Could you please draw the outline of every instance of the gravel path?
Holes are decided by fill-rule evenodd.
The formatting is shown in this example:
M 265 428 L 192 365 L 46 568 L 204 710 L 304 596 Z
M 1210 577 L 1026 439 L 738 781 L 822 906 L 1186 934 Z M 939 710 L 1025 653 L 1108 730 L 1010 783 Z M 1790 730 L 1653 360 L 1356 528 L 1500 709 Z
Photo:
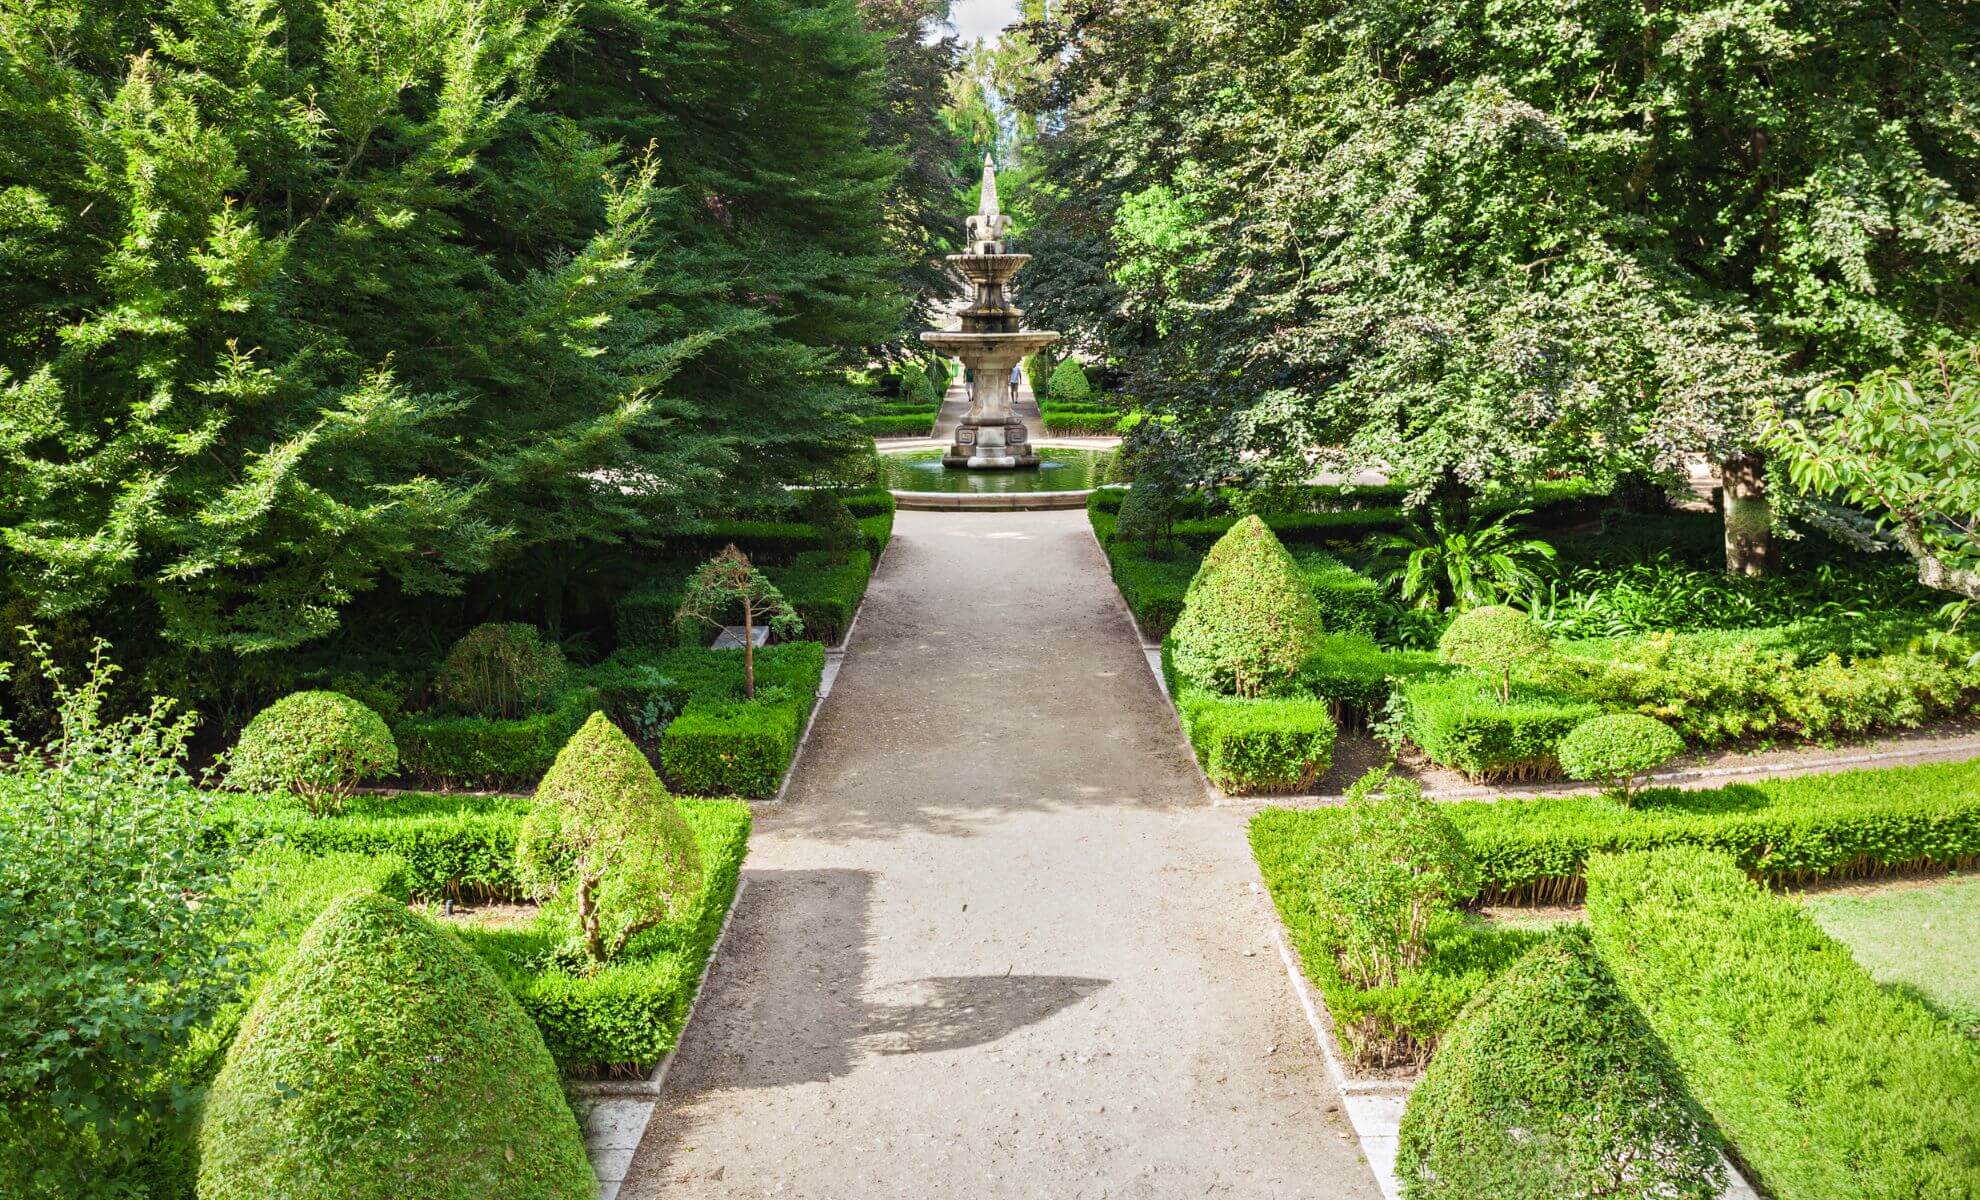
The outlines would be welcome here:
M 746 869 L 749 887 L 620 1196 L 870 1198 L 1376 1197 L 1377 1193 L 1280 967 L 1238 817 L 1203 807 L 1201 784 L 1125 621 L 1083 513 L 901 513 L 848 654 L 784 805 L 762 808 Z

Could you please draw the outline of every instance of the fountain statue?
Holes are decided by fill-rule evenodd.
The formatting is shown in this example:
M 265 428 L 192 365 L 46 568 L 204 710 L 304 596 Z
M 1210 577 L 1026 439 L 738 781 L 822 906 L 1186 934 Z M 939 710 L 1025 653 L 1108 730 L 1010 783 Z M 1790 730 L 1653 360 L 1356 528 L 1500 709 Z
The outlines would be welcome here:
M 961 359 L 974 382 L 967 414 L 961 420 L 942 462 L 946 467 L 1005 469 L 1038 467 L 1039 458 L 1029 441 L 1026 425 L 1013 409 L 1012 372 L 1020 360 L 1059 339 L 1055 331 L 1021 331 L 1022 312 L 1005 297 L 1006 285 L 1032 256 L 1005 252 L 1003 242 L 1011 220 L 1000 212 L 992 160 L 985 155 L 979 212 L 967 220 L 968 252 L 946 258 L 974 287 L 973 301 L 961 312 L 960 329 L 922 332 L 920 339 L 932 349 Z

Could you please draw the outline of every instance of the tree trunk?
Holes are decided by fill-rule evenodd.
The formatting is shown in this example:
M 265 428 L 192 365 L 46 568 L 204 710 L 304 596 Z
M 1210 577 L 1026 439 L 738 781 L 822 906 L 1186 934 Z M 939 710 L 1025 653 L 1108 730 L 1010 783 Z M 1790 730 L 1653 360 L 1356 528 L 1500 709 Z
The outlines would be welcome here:
M 754 649 L 752 605 L 746 598 L 743 604 L 743 624 L 744 632 L 743 641 L 745 672 L 745 697 L 754 700 L 754 678 L 753 661 Z
M 1721 464 L 1726 565 L 1729 574 L 1752 577 L 1770 575 L 1778 564 L 1771 529 L 1771 505 L 1766 493 L 1765 460 L 1759 452 L 1744 452 L 1730 457 Z

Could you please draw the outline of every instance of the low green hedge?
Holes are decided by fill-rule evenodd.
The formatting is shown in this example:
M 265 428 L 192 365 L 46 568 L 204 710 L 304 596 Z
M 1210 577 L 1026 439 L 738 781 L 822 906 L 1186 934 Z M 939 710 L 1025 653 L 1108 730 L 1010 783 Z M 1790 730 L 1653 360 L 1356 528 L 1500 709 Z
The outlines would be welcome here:
M 874 555 L 867 550 L 854 551 L 844 563 L 834 563 L 828 551 L 801 551 L 788 566 L 765 568 L 765 574 L 791 604 L 804 624 L 803 637 L 830 644 L 840 640 L 850 625 L 872 574 Z M 706 645 L 716 630 L 704 620 L 678 618 L 687 579 L 696 564 L 681 559 L 655 562 L 647 581 L 620 597 L 614 606 L 614 623 L 619 646 L 641 648 Z M 740 623 L 740 610 L 736 611 L 731 623 Z
M 1372 579 L 1362 574 L 1325 551 L 1306 549 L 1293 554 L 1299 575 L 1313 593 L 1321 611 L 1324 630 L 1330 634 L 1357 634 L 1373 637 L 1380 623 L 1383 606 L 1380 586 Z
M 1778 1200 L 1950 1200 L 1980 1195 L 1980 1046 L 1909 995 L 1881 987 L 1791 899 L 1768 894 L 1750 882 L 1733 858 L 1696 846 L 1597 858 L 1589 866 L 1588 910 L 1595 943 L 1762 1190 Z
M 512 898 L 520 894 L 513 867 L 515 841 L 529 801 L 516 796 L 395 794 L 366 793 L 354 796 L 338 816 L 316 818 L 287 796 L 220 793 L 215 795 L 211 822 L 216 836 L 248 844 L 272 839 L 300 854 L 315 857 L 334 855 L 392 857 L 403 863 L 407 892 L 418 898 Z
M 1362 989 L 1344 978 L 1337 965 L 1338 948 L 1316 900 L 1323 892 L 1315 873 L 1314 839 L 1335 809 L 1289 810 L 1268 807 L 1253 818 L 1248 832 L 1258 867 L 1308 978 L 1326 1001 L 1344 1055 L 1361 1067 L 1420 1066 L 1429 1059 L 1437 1040 L 1469 1000 L 1502 968 L 1516 959 L 1542 936 L 1537 931 L 1488 925 L 1468 914 L 1437 913 L 1425 930 L 1426 952 L 1418 965 L 1402 968 L 1394 985 Z
M 1450 675 L 1454 669 L 1438 661 L 1434 653 L 1390 650 L 1377 645 L 1371 638 L 1357 633 L 1325 636 L 1303 663 L 1289 684 L 1287 690 L 1327 702 L 1341 724 L 1366 725 L 1385 711 L 1396 688 L 1412 679 Z
M 482 717 L 409 715 L 399 718 L 391 729 L 398 746 L 401 773 L 426 785 L 442 787 L 505 787 L 526 785 L 541 777 L 569 737 L 601 703 L 595 689 L 580 687 L 565 692 L 550 711 L 514 720 L 491 719 Z
M 1405 736 L 1436 763 L 1457 769 L 1472 779 L 1529 779 L 1557 772 L 1556 745 L 1574 727 L 1603 710 L 1595 703 L 1533 685 L 1515 685 L 1509 703 L 1499 702 L 1492 682 L 1471 671 L 1409 680 L 1396 689 L 1391 733 Z
M 558 935 L 542 926 L 503 930 L 466 928 L 462 937 L 487 961 L 539 1028 L 554 1057 L 567 1072 L 591 1072 L 628 1067 L 649 1068 L 676 1045 L 703 969 L 734 897 L 751 827 L 748 806 L 736 801 L 680 800 L 680 807 L 699 844 L 704 872 L 703 890 L 689 918 L 652 929 L 632 942 L 627 958 L 586 975 L 543 964 L 552 959 Z
M 1980 864 L 1980 762 L 1936 764 L 1747 782 L 1710 790 L 1647 789 L 1629 809 L 1603 796 L 1561 796 L 1491 802 L 1461 802 L 1448 807 L 1484 874 L 1483 899 L 1556 902 L 1579 895 L 1584 866 L 1594 854 L 1678 845 L 1699 846 L 1730 853 L 1745 871 L 1775 882 L 1795 884 L 1923 868 L 1952 869 Z
M 1302 698 L 1236 698 L 1186 689 L 1177 700 L 1183 730 L 1212 784 L 1231 794 L 1287 793 L 1304 791 L 1330 764 L 1337 731 L 1326 703 Z
M 671 787 L 688 793 L 766 798 L 774 795 L 793 757 L 811 708 L 811 698 L 785 693 L 774 698 L 763 697 L 753 700 L 717 695 L 698 695 L 690 700 L 661 736 L 661 771 Z
M 874 438 L 901 437 L 923 438 L 932 436 L 937 415 L 933 410 L 918 414 L 889 414 L 860 417 L 859 424 L 864 433 Z

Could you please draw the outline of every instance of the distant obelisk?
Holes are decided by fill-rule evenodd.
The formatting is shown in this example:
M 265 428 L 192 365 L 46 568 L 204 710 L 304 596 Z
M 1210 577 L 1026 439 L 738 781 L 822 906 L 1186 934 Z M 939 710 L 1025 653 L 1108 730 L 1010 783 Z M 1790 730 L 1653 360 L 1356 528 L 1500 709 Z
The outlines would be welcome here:
M 1040 460 L 1029 443 L 1026 425 L 1014 414 L 1010 374 L 1020 360 L 1059 339 L 1058 332 L 1021 330 L 1022 312 L 1005 296 L 1006 285 L 1032 256 L 1005 252 L 1003 238 L 1012 222 L 1000 210 L 993 162 L 987 153 L 983 165 L 982 197 L 977 214 L 967 219 L 968 252 L 947 256 L 947 261 L 971 282 L 975 291 L 971 304 L 962 310 L 959 330 L 923 332 L 921 339 L 934 350 L 961 358 L 974 382 L 969 410 L 959 424 L 943 460 L 945 466 L 987 469 L 1036 467 Z

